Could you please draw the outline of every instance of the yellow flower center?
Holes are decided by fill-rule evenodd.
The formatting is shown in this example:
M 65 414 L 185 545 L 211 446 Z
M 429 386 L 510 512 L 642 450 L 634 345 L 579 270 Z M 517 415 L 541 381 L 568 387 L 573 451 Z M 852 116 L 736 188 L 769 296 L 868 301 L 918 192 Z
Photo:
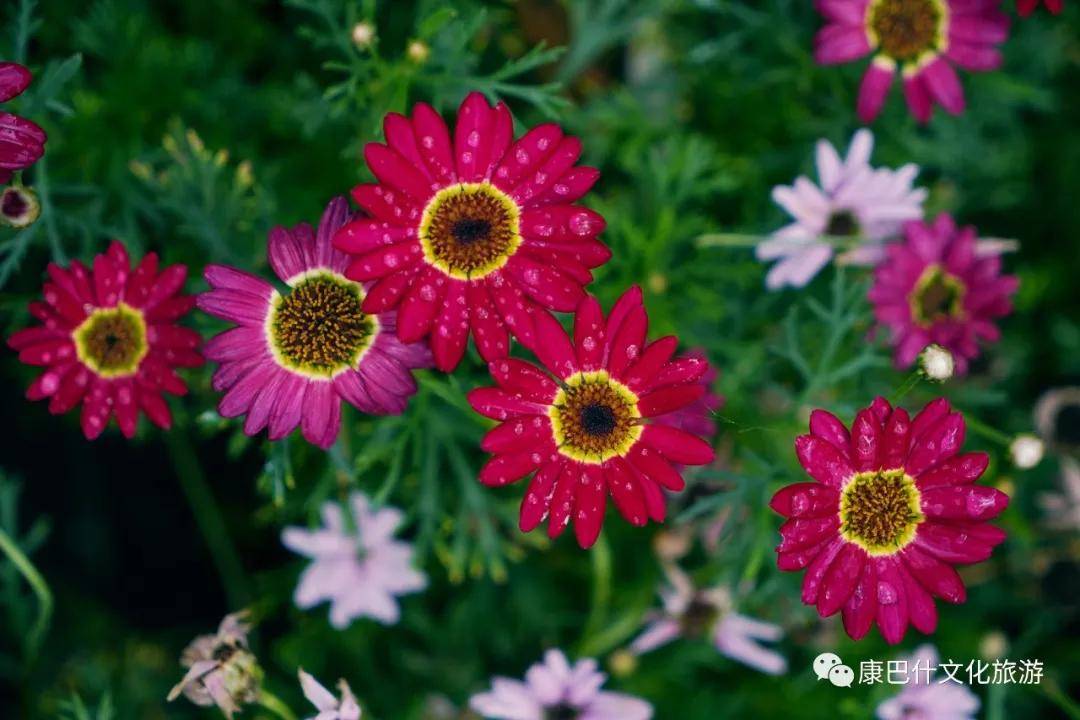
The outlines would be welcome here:
M 893 469 L 857 473 L 843 489 L 840 503 L 841 535 L 847 540 L 860 546 L 871 555 L 890 555 L 900 550 L 914 539 L 917 527 L 923 520 L 920 494 L 913 479 L 901 469 Z
M 521 244 L 519 207 L 510 197 L 489 182 L 455 184 L 440 190 L 429 202 L 424 210 L 419 229 L 419 236 L 426 261 L 448 275 L 458 279 L 476 279 L 481 278 L 503 267 Z
M 96 309 L 74 330 L 73 335 L 77 356 L 83 364 L 100 376 L 106 378 L 116 378 L 134 375 L 149 349 L 146 337 L 146 324 L 141 311 L 124 303 L 120 303 L 114 307 Z
M 641 415 L 637 408 L 638 398 L 629 388 L 610 377 L 606 371 L 578 372 L 565 380 L 549 411 L 556 445 L 564 456 L 586 463 L 599 464 L 612 457 L 625 455 L 641 435 L 643 427 L 639 422 Z
M 944 270 L 941 265 L 934 264 L 927 267 L 917 281 L 908 298 L 914 322 L 923 327 L 928 327 L 941 320 L 964 318 L 964 301 L 966 287 L 962 280 Z
M 899 62 L 916 62 L 923 54 L 944 48 L 948 11 L 942 0 L 872 0 L 867 12 L 867 29 L 875 45 L 880 47 L 883 54 Z
M 355 367 L 374 340 L 378 325 L 377 318 L 362 311 L 363 290 L 360 285 L 327 270 L 319 270 L 295 280 L 290 294 L 273 298 L 267 318 L 266 332 L 277 363 L 290 370 L 317 379 L 328 379 L 349 368 Z

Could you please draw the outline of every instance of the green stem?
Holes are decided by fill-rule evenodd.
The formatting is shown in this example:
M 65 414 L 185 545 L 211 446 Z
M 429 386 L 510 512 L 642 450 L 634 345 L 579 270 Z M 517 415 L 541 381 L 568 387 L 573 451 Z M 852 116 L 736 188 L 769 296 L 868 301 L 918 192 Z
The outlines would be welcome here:
M 922 373 L 919 371 L 915 371 L 901 384 L 893 394 L 891 403 L 895 406 L 912 390 L 917 386 L 922 379 Z
M 1004 433 L 984 423 L 973 416 L 965 415 L 964 421 L 968 429 L 973 431 L 978 434 L 991 441 L 999 444 L 1006 448 L 1012 443 L 1012 438 Z
M 275 715 L 283 720 L 297 720 L 296 716 L 288 706 L 283 701 L 273 694 L 263 688 L 260 693 L 258 704 Z
M 48 627 L 52 612 L 53 604 L 52 594 L 44 578 L 15 542 L 4 530 L 0 529 L 0 549 L 8 558 L 25 579 L 38 599 L 38 614 L 27 640 L 28 652 L 30 656 L 36 655 L 38 649 Z
M 591 609 L 582 634 L 582 644 L 587 643 L 590 638 L 597 634 L 605 623 L 610 601 L 612 573 L 612 557 L 610 545 L 605 535 L 601 533 L 590 553 L 592 568 L 592 594 Z
M 1046 696 L 1053 702 L 1067 715 L 1074 720 L 1080 720 L 1080 706 L 1068 697 L 1055 682 L 1051 680 L 1040 686 Z
M 229 536 L 226 523 L 196 457 L 195 450 L 186 433 L 179 429 L 179 425 L 164 435 L 174 468 L 222 581 L 230 607 L 235 609 L 245 606 L 250 598 L 247 582 L 239 556 Z

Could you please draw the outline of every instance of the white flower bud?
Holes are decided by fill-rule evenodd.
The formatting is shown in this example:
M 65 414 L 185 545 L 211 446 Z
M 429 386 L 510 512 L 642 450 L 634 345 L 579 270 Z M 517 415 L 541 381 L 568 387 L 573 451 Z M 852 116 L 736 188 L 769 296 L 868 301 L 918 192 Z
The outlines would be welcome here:
M 351 39 L 356 46 L 361 49 L 365 49 L 371 46 L 376 36 L 376 29 L 374 25 L 366 20 L 355 24 L 351 33 Z
M 408 45 L 406 53 L 409 59 L 416 64 L 423 64 L 428 58 L 430 54 L 430 49 L 428 45 L 422 41 L 418 40 L 413 40 Z
M 953 376 L 955 369 L 955 361 L 952 354 L 942 346 L 935 344 L 931 344 L 926 347 L 919 356 L 919 366 L 923 374 L 929 379 L 936 382 L 944 382 Z
M 1009 451 L 1012 462 L 1017 468 L 1026 470 L 1033 468 L 1041 462 L 1045 449 L 1044 442 L 1032 434 L 1022 434 L 1015 437 L 1009 447 Z

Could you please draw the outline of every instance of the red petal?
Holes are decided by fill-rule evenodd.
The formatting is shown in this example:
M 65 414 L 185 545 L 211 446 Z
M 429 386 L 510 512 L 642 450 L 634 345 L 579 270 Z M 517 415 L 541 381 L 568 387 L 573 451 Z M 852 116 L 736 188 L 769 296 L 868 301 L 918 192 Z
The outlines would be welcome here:
M 839 490 L 855 472 L 848 460 L 831 443 L 813 435 L 804 435 L 797 438 L 795 443 L 797 455 L 800 462 L 809 475 L 820 482 Z
M 671 427 L 660 425 L 647 425 L 641 436 L 641 442 L 663 454 L 670 461 L 687 465 L 705 465 L 711 463 L 714 458 L 714 452 L 711 446 L 703 440 L 686 432 Z
M 605 484 L 601 467 L 596 465 L 584 465 L 585 480 L 576 490 L 574 506 L 574 529 L 576 538 L 580 546 L 584 549 L 588 549 L 595 543 L 603 523 L 606 500 Z
M 546 464 L 535 474 L 531 481 L 520 506 L 519 527 L 522 532 L 530 532 L 538 526 L 549 512 L 556 481 L 563 467 L 563 463 L 558 460 Z

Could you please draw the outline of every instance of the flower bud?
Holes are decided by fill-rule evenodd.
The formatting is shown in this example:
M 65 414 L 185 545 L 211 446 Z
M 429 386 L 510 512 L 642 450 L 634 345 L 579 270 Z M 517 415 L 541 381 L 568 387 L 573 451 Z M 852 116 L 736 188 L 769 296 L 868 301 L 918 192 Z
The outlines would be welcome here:
M 944 382 L 953 376 L 955 369 L 955 361 L 951 353 L 941 345 L 931 344 L 926 347 L 919 356 L 919 367 L 924 376 L 935 382 Z
M 354 44 L 360 49 L 366 49 L 372 45 L 376 36 L 376 30 L 374 25 L 367 21 L 363 21 L 354 25 L 351 32 L 351 38 Z
M 1045 449 L 1044 442 L 1032 434 L 1022 434 L 1015 437 L 1009 447 L 1009 451 L 1012 462 L 1018 469 L 1032 469 L 1042 461 Z
M 413 40 L 408 45 L 406 53 L 409 59 L 416 64 L 423 64 L 428 58 L 430 54 L 430 49 L 427 44 L 420 40 Z
M 35 193 L 28 188 L 19 186 L 11 186 L 4 189 L 0 197 L 0 219 L 3 223 L 16 228 L 24 228 L 34 223 L 40 215 L 40 204 Z

